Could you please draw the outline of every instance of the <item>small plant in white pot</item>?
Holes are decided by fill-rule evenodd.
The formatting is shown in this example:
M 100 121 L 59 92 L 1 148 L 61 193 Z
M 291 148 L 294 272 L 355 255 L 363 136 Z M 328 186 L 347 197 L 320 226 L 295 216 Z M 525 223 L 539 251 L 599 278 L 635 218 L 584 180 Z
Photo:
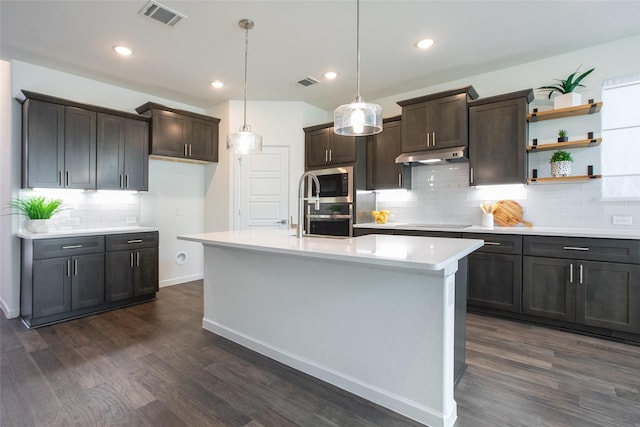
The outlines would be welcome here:
M 33 233 L 37 233 L 48 232 L 51 226 L 51 217 L 56 214 L 64 210 L 63 205 L 63 201 L 59 199 L 54 199 L 48 200 L 41 196 L 22 199 L 16 199 L 11 202 L 8 207 L 15 209 L 17 214 L 23 215 L 27 217 L 25 224 L 26 230 Z
M 554 152 L 550 160 L 551 170 L 551 175 L 554 177 L 560 177 L 567 176 L 571 175 L 571 166 L 573 159 L 570 153 L 562 150 L 559 150 Z
M 577 76 L 579 68 L 575 72 L 571 74 L 564 80 L 556 79 L 559 83 L 552 85 L 539 87 L 538 89 L 549 91 L 548 98 L 551 99 L 554 92 L 560 93 L 554 99 L 554 109 L 558 109 L 581 105 L 581 94 L 574 92 L 579 87 L 586 87 L 580 82 L 586 77 L 595 70 L 595 67 Z

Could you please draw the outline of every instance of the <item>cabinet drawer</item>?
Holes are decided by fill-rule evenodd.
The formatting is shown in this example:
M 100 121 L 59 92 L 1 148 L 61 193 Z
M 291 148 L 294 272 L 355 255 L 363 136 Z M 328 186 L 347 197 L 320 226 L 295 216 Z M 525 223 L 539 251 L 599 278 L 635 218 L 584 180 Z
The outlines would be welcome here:
M 463 233 L 441 231 L 415 230 L 408 230 L 398 229 L 393 233 L 397 235 L 414 236 L 428 237 L 449 238 L 461 238 Z
M 64 238 L 46 239 L 39 239 L 34 241 L 33 246 L 33 259 L 43 259 L 64 257 L 88 254 L 101 253 L 105 251 L 105 240 L 103 235 L 98 236 L 88 236 Z
M 477 250 L 477 252 L 499 253 L 504 254 L 522 254 L 522 236 L 518 235 L 507 235 L 487 233 L 464 233 L 462 238 L 475 239 L 481 239 L 485 241 L 484 246 Z
M 141 233 L 137 233 L 115 234 L 106 236 L 106 250 L 109 251 L 134 250 L 142 248 L 154 248 L 158 247 L 158 232 L 143 232 Z
M 534 236 L 525 236 L 523 248 L 525 254 L 527 255 L 586 260 L 640 264 L 640 240 L 605 239 L 589 238 L 577 238 Z

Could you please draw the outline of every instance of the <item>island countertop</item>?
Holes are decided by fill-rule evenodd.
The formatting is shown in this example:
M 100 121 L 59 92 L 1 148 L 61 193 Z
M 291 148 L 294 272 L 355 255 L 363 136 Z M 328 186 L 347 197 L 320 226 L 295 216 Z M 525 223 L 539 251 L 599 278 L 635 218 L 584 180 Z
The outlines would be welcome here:
M 182 240 L 197 242 L 207 245 L 234 247 L 260 251 L 334 260 L 432 271 L 441 270 L 453 262 L 463 258 L 483 245 L 483 241 L 475 239 L 459 239 L 406 236 L 371 235 L 343 239 L 339 238 L 308 237 L 298 238 L 288 230 L 254 229 L 250 230 L 228 231 L 177 236 Z

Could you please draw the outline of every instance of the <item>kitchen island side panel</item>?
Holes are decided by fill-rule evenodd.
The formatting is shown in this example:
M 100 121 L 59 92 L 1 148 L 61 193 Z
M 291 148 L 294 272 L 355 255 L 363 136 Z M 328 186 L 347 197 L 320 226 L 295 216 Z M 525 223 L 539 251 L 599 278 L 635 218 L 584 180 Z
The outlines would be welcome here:
M 270 253 L 239 248 L 218 247 L 205 244 L 204 315 L 202 327 L 265 355 L 430 426 L 452 426 L 456 418 L 456 404 L 453 397 L 454 284 L 457 261 L 444 270 L 429 272 L 408 269 Z

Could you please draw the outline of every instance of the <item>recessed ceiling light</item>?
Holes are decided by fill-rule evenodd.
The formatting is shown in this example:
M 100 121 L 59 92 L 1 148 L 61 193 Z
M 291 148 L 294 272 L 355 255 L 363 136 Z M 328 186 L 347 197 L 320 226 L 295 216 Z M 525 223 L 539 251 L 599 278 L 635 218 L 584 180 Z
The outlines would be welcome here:
M 124 46 L 114 46 L 113 49 L 119 54 L 123 56 L 129 56 L 133 53 L 132 50 Z
M 218 89 L 223 87 L 224 85 L 224 83 L 223 82 L 219 80 L 214 80 L 216 81 L 212 81 L 211 84 L 212 87 Z
M 336 78 L 338 73 L 331 71 L 326 73 L 325 72 L 324 77 L 327 79 L 331 80 Z
M 416 44 L 417 47 L 421 49 L 426 49 L 430 47 L 434 44 L 434 41 L 431 39 L 425 39 L 418 41 Z

